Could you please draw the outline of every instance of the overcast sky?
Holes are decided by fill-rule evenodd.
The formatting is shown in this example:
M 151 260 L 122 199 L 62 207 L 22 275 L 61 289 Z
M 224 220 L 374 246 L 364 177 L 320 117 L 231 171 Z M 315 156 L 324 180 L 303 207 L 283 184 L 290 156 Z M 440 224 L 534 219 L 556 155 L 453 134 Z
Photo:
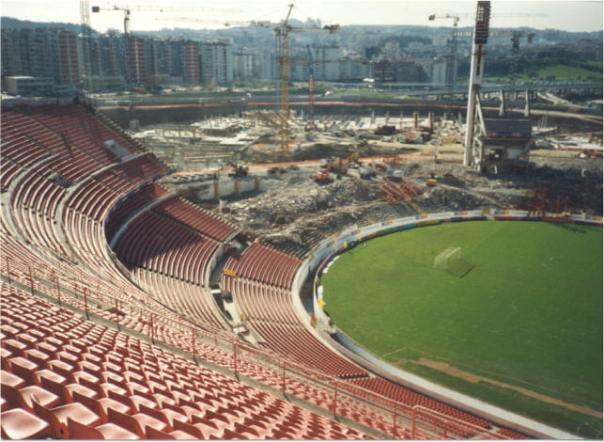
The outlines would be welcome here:
M 146 0 L 90 0 L 90 4 L 104 6 L 110 8 L 115 5 L 132 7 L 131 25 L 132 31 L 160 29 L 164 27 L 222 28 L 225 21 L 267 20 L 275 22 L 283 18 L 287 10 L 287 4 L 294 1 L 293 18 L 304 20 L 309 17 L 321 19 L 324 23 L 353 24 L 427 25 L 448 26 L 450 21 L 427 22 L 427 15 L 434 13 L 449 13 L 463 15 L 460 26 L 471 26 L 476 2 L 461 1 L 354 0 Z M 554 0 L 520 1 L 494 0 L 492 4 L 492 27 L 532 26 L 539 29 L 552 28 L 573 31 L 591 31 L 603 29 L 603 1 L 560 1 Z M 80 23 L 80 0 L 0 0 L 1 15 L 36 21 L 57 21 Z M 91 16 L 92 27 L 101 31 L 111 28 L 122 29 L 122 13 L 118 11 L 103 11 Z M 157 12 L 161 8 L 165 8 L 164 12 Z

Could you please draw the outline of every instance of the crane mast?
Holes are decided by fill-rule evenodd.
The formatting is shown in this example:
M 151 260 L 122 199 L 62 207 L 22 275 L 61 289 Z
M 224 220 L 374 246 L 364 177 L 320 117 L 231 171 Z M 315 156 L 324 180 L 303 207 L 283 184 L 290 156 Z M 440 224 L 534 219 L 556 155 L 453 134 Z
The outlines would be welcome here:
M 428 18 L 429 21 L 434 21 L 438 19 L 451 19 L 453 25 L 450 38 L 448 43 L 449 49 L 448 59 L 451 61 L 447 67 L 446 74 L 446 80 L 447 86 L 450 92 L 454 92 L 458 65 L 458 36 L 466 36 L 466 32 L 458 32 L 458 26 L 461 19 L 471 17 L 467 14 L 453 14 L 448 13 L 444 14 L 431 14 Z M 512 79 L 512 89 L 513 89 L 518 69 L 519 53 L 519 46 L 520 38 L 526 36 L 529 43 L 533 40 L 534 33 L 519 31 L 494 31 L 490 36 L 495 36 L 510 35 L 512 44 L 512 59 L 510 68 Z M 523 13 L 517 13 L 497 14 L 495 18 L 544 17 L 548 16 L 544 14 Z
M 315 128 L 314 117 L 314 61 L 310 45 L 306 45 L 306 47 L 308 58 L 308 92 L 309 112 L 307 126 L 310 130 Z
M 528 43 L 532 43 L 535 34 L 532 32 L 516 31 L 512 31 L 510 40 L 512 44 L 512 57 L 510 65 L 510 75 L 511 79 L 512 93 L 516 93 L 516 82 L 518 78 L 518 73 L 520 54 L 520 46 L 521 38 L 526 37 Z
M 429 21 L 434 21 L 437 19 L 453 19 L 453 26 L 448 44 L 449 49 L 448 60 L 449 62 L 446 69 L 446 80 L 447 86 L 451 92 L 454 90 L 456 81 L 458 62 L 457 39 L 458 33 L 457 31 L 459 22 L 461 18 L 460 16 L 449 14 L 439 15 L 433 14 L 429 16 Z
M 281 68 L 280 71 L 280 143 L 281 151 L 285 153 L 289 153 L 289 68 L 290 64 L 289 55 L 289 34 L 292 32 L 297 32 L 321 30 L 327 31 L 332 34 L 339 29 L 339 25 L 326 25 L 322 27 L 292 27 L 289 23 L 290 16 L 294 5 L 290 3 L 286 17 L 274 30 L 276 34 L 279 53 L 278 60 Z
M 130 89 L 131 82 L 130 61 L 131 40 L 130 29 L 130 18 L 131 12 L 130 8 L 126 7 L 122 7 L 115 5 L 113 7 L 109 8 L 102 7 L 98 6 L 92 6 L 91 13 L 99 13 L 102 11 L 119 11 L 123 12 L 123 26 L 125 49 L 125 58 L 124 62 L 125 68 L 125 73 L 126 89 Z
M 289 3 L 287 15 L 284 20 L 275 30 L 280 53 L 279 57 L 280 71 L 280 146 L 282 152 L 289 152 L 289 60 L 289 34 L 291 30 L 289 23 L 289 19 L 294 5 Z
M 85 81 L 84 87 L 90 92 L 94 92 L 94 86 L 92 76 L 92 65 L 91 54 L 92 50 L 91 45 L 91 37 L 90 6 L 88 0 L 80 0 L 80 15 L 81 21 L 80 23 L 82 35 L 83 51 L 83 62 Z

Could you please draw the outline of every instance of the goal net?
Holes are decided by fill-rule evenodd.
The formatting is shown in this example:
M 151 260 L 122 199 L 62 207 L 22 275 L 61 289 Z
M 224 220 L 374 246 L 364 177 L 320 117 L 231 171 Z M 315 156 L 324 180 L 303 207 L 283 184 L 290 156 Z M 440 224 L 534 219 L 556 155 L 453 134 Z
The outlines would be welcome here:
M 461 247 L 450 247 L 438 254 L 434 259 L 434 268 L 445 270 L 450 274 L 456 277 L 461 278 L 470 272 L 474 268 L 474 264 L 469 261 L 464 255 Z

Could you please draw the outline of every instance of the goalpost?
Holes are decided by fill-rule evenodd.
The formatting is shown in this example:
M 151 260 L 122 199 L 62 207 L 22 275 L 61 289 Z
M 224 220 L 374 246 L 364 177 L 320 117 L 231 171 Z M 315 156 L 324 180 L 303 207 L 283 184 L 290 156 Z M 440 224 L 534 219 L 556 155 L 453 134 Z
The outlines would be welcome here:
M 433 263 L 434 268 L 445 270 L 450 274 L 459 278 L 463 277 L 471 271 L 475 266 L 465 256 L 461 247 L 449 247 L 436 256 Z

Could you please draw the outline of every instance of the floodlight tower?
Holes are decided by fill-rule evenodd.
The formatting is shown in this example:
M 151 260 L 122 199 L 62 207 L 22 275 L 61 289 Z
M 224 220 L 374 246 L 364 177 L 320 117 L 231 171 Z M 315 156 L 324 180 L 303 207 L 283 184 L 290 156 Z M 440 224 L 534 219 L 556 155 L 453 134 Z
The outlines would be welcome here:
M 478 1 L 477 5 L 472 47 L 472 54 L 470 70 L 465 138 L 463 163 L 465 167 L 474 166 L 480 161 L 479 154 L 477 155 L 473 152 L 474 136 L 474 125 L 482 80 L 484 71 L 485 50 L 489 35 L 490 11 L 490 1 Z

